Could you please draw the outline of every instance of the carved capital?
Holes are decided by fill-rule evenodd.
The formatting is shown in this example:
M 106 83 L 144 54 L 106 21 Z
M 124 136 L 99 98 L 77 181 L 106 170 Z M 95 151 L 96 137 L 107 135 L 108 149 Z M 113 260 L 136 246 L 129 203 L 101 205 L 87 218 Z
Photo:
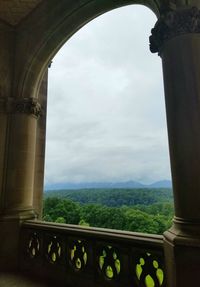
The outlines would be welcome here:
M 163 14 L 157 22 L 155 26 L 152 30 L 152 34 L 150 37 L 150 49 L 152 53 L 161 53 L 164 43 L 174 37 L 185 34 L 192 33 L 200 33 L 200 11 L 197 7 L 193 7 L 188 9 L 181 9 L 174 11 L 168 11 Z
M 38 99 L 32 98 L 21 98 L 23 99 L 18 99 L 14 104 L 14 111 L 15 113 L 28 114 L 34 116 L 35 118 L 39 118 L 41 116 L 42 112 L 41 106 L 37 100 Z
M 31 115 L 35 117 L 35 118 L 39 118 L 42 114 L 42 111 L 41 106 L 37 100 L 38 99 L 30 98 L 25 98 L 14 100 L 16 99 L 12 98 L 0 97 L 0 113 L 23 113 Z

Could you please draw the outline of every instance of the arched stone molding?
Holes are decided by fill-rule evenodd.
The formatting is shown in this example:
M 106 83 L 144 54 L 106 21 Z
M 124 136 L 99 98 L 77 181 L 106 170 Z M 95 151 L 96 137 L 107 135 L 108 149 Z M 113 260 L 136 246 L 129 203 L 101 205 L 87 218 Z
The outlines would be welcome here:
M 8 55 L 12 55 L 11 67 L 12 83 L 8 86 L 13 88 L 8 96 L 11 101 L 4 101 L 1 105 L 3 109 L 7 108 L 7 102 L 10 109 L 4 111 L 3 116 L 9 118 L 9 124 L 5 132 L 6 152 L 6 158 L 2 167 L 5 171 L 4 179 L 5 191 L 3 194 L 2 206 L 0 206 L 0 227 L 7 236 L 7 240 L 0 247 L 0 252 L 3 258 L 0 262 L 0 267 L 7 266 L 16 268 L 18 261 L 18 241 L 21 221 L 34 218 L 39 215 L 41 210 L 44 155 L 45 135 L 46 81 L 45 74 L 50 61 L 65 42 L 78 30 L 87 23 L 96 17 L 106 12 L 126 5 L 137 4 L 147 5 L 158 17 L 162 0 L 58 0 L 44 0 L 37 9 L 17 26 L 13 28 L 13 45 L 10 45 L 12 52 Z M 41 104 L 44 114 L 41 118 L 39 116 L 41 112 L 39 104 Z
M 32 97 L 37 97 L 44 74 L 51 60 L 62 46 L 74 33 L 91 20 L 100 15 L 113 9 L 132 4 L 140 4 L 149 8 L 159 17 L 162 1 L 158 0 L 108 0 L 100 1 L 96 0 L 70 1 L 60 1 L 55 3 L 54 0 L 45 1 L 34 14 L 18 26 L 18 36 L 16 48 L 16 53 L 19 57 L 16 57 L 16 68 L 15 75 L 20 75 L 15 80 L 15 91 L 17 91 L 17 97 L 24 97 L 28 94 Z
M 44 165 L 45 157 L 46 135 L 46 119 L 47 101 L 47 97 L 48 75 L 48 70 L 47 70 L 40 87 L 38 98 L 38 100 L 40 103 L 42 107 L 42 114 L 38 119 L 37 123 L 36 140 L 35 161 L 34 178 L 33 199 L 33 208 L 39 219 L 43 218 L 42 217 L 43 201 L 43 197 L 44 175 Z
M 160 2 L 163 2 L 159 4 L 161 5 L 161 10 L 162 12 L 166 10 L 170 9 L 174 10 L 188 7 L 195 7 L 200 8 L 200 4 L 199 0 L 164 0 Z
M 33 15 L 17 27 L 18 36 L 16 46 L 16 60 L 15 75 L 20 75 L 15 80 L 16 99 L 25 114 L 31 109 L 32 101 L 38 99 L 42 106 L 43 112 L 45 109 L 45 101 L 40 99 L 41 90 L 47 69 L 53 57 L 65 42 L 78 30 L 87 23 L 96 17 L 106 12 L 126 5 L 137 4 L 142 4 L 149 8 L 158 16 L 160 7 L 158 0 L 106 0 L 102 1 L 94 0 L 72 1 L 62 1 L 56 2 L 52 0 L 50 1 L 45 1 Z M 35 171 L 35 177 L 34 192 L 33 196 L 34 200 L 34 209 L 39 215 L 41 210 L 39 201 L 42 201 L 42 189 L 37 182 L 37 170 L 42 170 L 44 158 L 44 153 L 37 156 L 36 150 Z M 39 152 L 38 143 L 39 139 L 43 147 L 45 142 L 45 136 L 43 140 L 41 134 L 45 132 L 43 127 L 41 133 L 38 132 L 41 122 L 44 126 L 44 117 L 37 123 L 36 148 Z M 38 103 L 34 107 L 34 111 L 38 112 L 38 116 L 40 116 L 41 110 Z M 41 182 L 41 171 L 40 173 L 40 183 Z M 30 100 L 28 102 L 27 94 Z M 41 193 L 39 196 L 39 189 Z M 40 164 L 38 163 L 39 158 Z

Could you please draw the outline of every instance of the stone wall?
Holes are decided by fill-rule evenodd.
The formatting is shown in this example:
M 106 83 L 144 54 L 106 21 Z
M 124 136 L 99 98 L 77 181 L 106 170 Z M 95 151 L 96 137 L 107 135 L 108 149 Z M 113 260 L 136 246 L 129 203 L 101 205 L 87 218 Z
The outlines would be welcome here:
M 0 213 L 3 208 L 4 202 L 3 197 L 4 199 L 5 186 L 4 184 L 5 180 L 4 175 L 5 177 L 6 159 L 6 150 L 9 148 L 6 145 L 7 141 L 7 137 L 9 129 L 9 117 L 7 112 L 9 111 L 9 100 L 13 95 L 14 92 L 12 88 L 13 74 L 13 70 L 12 68 L 14 64 L 14 36 L 12 28 L 0 22 L 0 44 L 1 42 L 0 49 Z

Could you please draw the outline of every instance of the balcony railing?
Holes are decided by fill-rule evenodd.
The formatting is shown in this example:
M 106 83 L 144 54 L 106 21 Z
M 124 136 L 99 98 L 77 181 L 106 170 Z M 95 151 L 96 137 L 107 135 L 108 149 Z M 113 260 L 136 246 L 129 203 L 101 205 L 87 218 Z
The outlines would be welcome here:
M 138 286 L 145 287 L 155 287 L 166 286 L 164 266 L 163 241 L 162 236 L 136 233 L 96 228 L 83 227 L 71 225 L 61 224 L 46 223 L 38 221 L 29 221 L 22 224 L 20 245 L 21 253 L 20 263 L 22 270 L 40 278 L 56 283 L 56 286 L 82 286 L 92 287 L 96 286 L 103 287 L 109 286 L 126 287 L 133 287 Z

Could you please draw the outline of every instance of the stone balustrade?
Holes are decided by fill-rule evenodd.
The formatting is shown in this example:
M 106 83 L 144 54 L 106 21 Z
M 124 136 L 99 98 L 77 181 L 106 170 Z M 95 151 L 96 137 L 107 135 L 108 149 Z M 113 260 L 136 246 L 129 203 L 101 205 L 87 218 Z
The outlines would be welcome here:
M 56 286 L 84 286 L 91 287 L 98 286 L 104 287 L 108 286 L 127 287 L 137 286 L 156 287 L 166 286 L 165 280 L 164 263 L 163 240 L 162 236 L 112 230 L 77 226 L 73 225 L 48 223 L 39 221 L 28 221 L 23 223 L 21 228 L 20 249 L 20 267 L 23 272 L 27 272 L 32 275 L 50 282 L 55 282 Z

